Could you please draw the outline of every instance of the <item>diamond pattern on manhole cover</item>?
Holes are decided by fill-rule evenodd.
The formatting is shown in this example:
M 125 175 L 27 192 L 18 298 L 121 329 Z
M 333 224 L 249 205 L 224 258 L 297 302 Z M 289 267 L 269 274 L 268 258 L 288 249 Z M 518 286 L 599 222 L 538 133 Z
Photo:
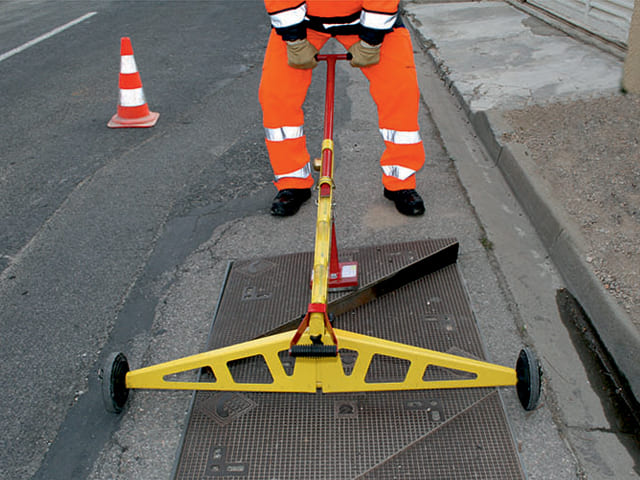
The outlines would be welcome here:
M 330 480 L 420 478 L 507 480 L 523 479 L 516 446 L 507 423 L 498 390 L 488 388 L 411 391 L 371 392 L 356 394 L 304 394 L 265 392 L 217 392 L 197 391 L 175 474 L 175 480 L 258 479 L 296 480 L 303 479 Z M 483 359 L 483 346 L 460 272 L 456 265 L 449 265 L 368 303 L 336 316 L 335 323 L 346 330 L 465 357 Z M 229 272 L 213 326 L 210 349 L 249 340 L 297 316 L 309 301 L 309 280 L 312 251 L 260 260 L 248 259 L 234 263 Z M 396 271 L 403 264 L 449 245 L 453 240 L 444 239 L 361 248 L 354 255 L 366 276 L 362 283 L 374 282 Z M 374 384 L 384 378 L 401 379 L 407 376 L 408 364 L 379 354 L 367 372 L 367 380 Z M 241 383 L 252 383 L 268 371 L 261 356 L 228 362 L 231 375 Z M 357 368 L 358 351 L 340 348 L 340 364 L 347 376 Z M 467 373 L 444 367 L 424 369 L 428 379 L 457 379 Z M 292 375 L 297 361 L 286 350 L 278 353 L 285 375 Z M 331 462 L 321 461 L 329 455 Z
M 221 392 L 208 395 L 201 395 L 198 401 L 194 407 L 195 411 L 206 416 L 220 425 L 226 425 L 231 423 L 236 418 L 253 409 L 257 405 L 252 400 L 242 394 L 231 392 Z

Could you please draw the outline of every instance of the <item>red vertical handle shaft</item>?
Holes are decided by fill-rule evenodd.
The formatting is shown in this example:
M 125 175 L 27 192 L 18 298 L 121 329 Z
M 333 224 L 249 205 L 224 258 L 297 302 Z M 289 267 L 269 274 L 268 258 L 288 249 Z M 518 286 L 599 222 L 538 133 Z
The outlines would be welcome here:
M 333 141 L 334 111 L 335 85 L 335 66 L 337 60 L 347 60 L 347 54 L 322 54 L 317 56 L 318 61 L 323 60 L 327 62 L 327 74 L 325 98 L 324 127 L 324 139 Z M 333 149 L 324 149 L 322 153 L 322 160 L 321 177 L 332 177 L 333 169 Z M 331 186 L 327 184 L 322 184 L 320 191 L 320 195 L 325 196 L 329 194 Z
M 324 128 L 324 138 L 332 140 L 333 136 L 334 101 L 335 95 L 335 66 L 337 60 L 344 60 L 348 59 L 347 54 L 321 54 L 316 57 L 319 61 L 323 60 L 327 62 L 327 75 L 325 101 Z M 322 174 L 329 174 L 330 170 L 325 173 L 323 169 Z
M 336 60 L 335 56 L 327 56 L 326 63 L 327 61 L 327 76 L 326 85 L 325 104 L 324 127 L 324 138 L 332 140 L 333 136 L 334 103 L 335 93 L 335 68 Z M 325 171 L 323 168 L 322 175 L 330 175 L 331 170 Z
M 327 56 L 326 60 L 327 64 L 327 74 L 325 100 L 324 127 L 324 139 L 333 140 L 334 101 L 335 95 L 335 66 L 336 60 L 334 56 Z M 324 149 L 322 153 L 322 161 L 321 176 L 326 177 L 332 177 L 333 169 L 333 149 Z M 320 191 L 320 195 L 324 196 L 328 196 L 332 187 L 327 184 L 322 184 Z

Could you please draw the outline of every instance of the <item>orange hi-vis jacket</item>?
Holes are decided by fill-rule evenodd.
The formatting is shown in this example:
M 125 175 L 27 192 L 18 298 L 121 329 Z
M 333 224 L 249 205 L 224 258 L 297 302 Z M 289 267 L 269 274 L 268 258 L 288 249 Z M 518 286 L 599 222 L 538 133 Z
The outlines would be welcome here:
M 347 49 L 360 40 L 374 45 L 380 43 L 380 63 L 361 69 L 369 81 L 371 94 L 378 108 L 378 124 L 386 147 L 379 161 L 383 172 L 382 183 L 388 190 L 415 189 L 415 174 L 424 164 L 424 148 L 420 137 L 418 121 L 419 94 L 410 36 L 398 17 L 398 0 L 264 0 L 273 27 L 265 55 L 259 95 L 262 108 L 267 147 L 278 190 L 290 188 L 310 188 L 313 184 L 304 128 L 304 117 L 302 106 L 311 82 L 312 70 L 296 69 L 288 66 L 286 41 L 306 38 L 319 50 L 333 36 Z

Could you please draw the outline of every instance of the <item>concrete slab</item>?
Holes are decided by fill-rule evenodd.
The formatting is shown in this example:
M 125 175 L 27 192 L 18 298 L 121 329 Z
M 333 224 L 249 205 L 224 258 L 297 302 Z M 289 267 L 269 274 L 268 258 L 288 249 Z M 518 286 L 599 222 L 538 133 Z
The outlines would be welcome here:
M 408 13 L 426 40 L 437 44 L 436 60 L 445 65 L 448 78 L 473 112 L 498 108 L 503 109 L 523 107 L 530 104 L 577 99 L 610 93 L 619 89 L 622 76 L 622 62 L 590 45 L 586 45 L 569 37 L 507 4 L 500 2 L 465 2 L 459 3 L 412 5 Z

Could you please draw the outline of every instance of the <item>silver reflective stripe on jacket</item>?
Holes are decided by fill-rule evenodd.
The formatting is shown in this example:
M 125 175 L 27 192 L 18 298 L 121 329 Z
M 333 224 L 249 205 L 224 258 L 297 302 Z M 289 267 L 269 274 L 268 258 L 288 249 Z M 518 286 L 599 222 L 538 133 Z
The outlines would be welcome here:
M 300 169 L 293 172 L 288 173 L 279 175 L 274 175 L 276 180 L 277 181 L 284 178 L 308 178 L 311 174 L 311 165 L 309 161 L 305 166 Z
M 266 139 L 270 141 L 279 142 L 287 140 L 299 138 L 304 136 L 304 131 L 303 126 L 284 126 L 277 128 L 265 128 L 265 135 Z
M 307 8 L 305 2 L 299 6 L 295 8 L 275 13 L 270 15 L 271 23 L 274 28 L 282 28 L 287 27 L 301 23 L 305 19 Z
M 380 129 L 380 132 L 384 140 L 396 144 L 416 144 L 421 142 L 421 139 L 419 131 L 401 131 L 386 129 Z
M 393 165 L 387 165 L 381 167 L 385 175 L 390 176 L 402 181 L 407 179 L 416 173 L 416 171 L 403 166 Z
M 362 26 L 378 30 L 391 30 L 396 22 L 399 13 L 390 14 L 371 12 L 364 10 L 361 13 L 361 17 L 360 19 Z

